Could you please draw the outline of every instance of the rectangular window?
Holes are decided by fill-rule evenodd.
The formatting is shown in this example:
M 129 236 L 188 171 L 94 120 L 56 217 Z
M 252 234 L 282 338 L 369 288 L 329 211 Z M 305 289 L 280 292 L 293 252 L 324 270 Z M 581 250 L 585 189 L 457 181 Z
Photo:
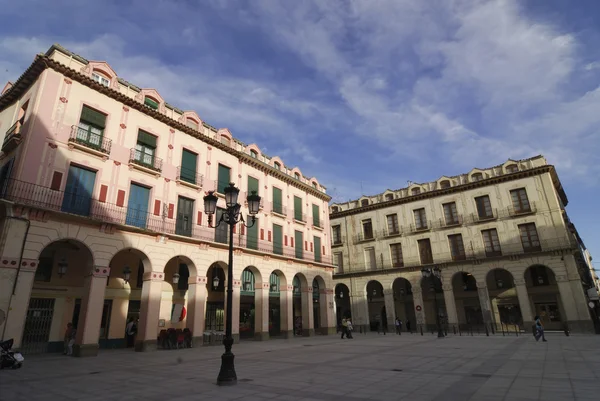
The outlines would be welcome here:
M 76 140 L 78 142 L 94 148 L 100 149 L 102 144 L 102 140 L 106 122 L 106 115 L 86 106 L 83 106 L 77 131 Z
M 215 230 L 215 242 L 227 244 L 228 242 L 228 225 L 226 224 L 220 224 Z M 221 208 L 217 208 L 215 215 L 215 224 L 217 223 L 216 222 L 220 221 L 221 217 L 225 211 L 225 210 Z
M 444 213 L 446 225 L 455 225 L 459 224 L 458 216 L 457 212 L 456 203 L 454 202 L 444 203 L 443 206 Z
M 259 194 L 259 183 L 258 179 L 254 178 L 255 177 L 248 176 L 248 182 L 247 180 L 248 188 L 248 195 L 249 195 L 253 192 L 251 191 L 255 191 L 258 196 Z
M 195 121 L 189 118 L 186 121 L 186 125 L 191 128 L 197 131 L 199 130 L 199 124 Z
M 527 194 L 525 188 L 519 188 L 521 189 L 512 190 L 510 191 L 513 207 L 515 213 L 526 213 L 531 211 L 531 209 Z
M 332 226 L 332 232 L 333 244 L 336 245 L 341 244 L 342 242 L 341 230 L 341 226 L 339 225 L 335 225 L 337 226 Z
M 369 247 L 364 250 L 366 271 L 367 270 L 368 271 L 376 270 L 377 266 L 376 259 L 375 250 L 373 247 Z
M 296 231 L 295 230 L 294 235 L 295 256 L 298 260 L 303 258 L 303 233 L 300 231 Z
M 321 262 L 321 238 L 316 236 L 313 237 L 314 247 L 314 258 L 315 262 Z
M 367 219 L 362 221 L 363 237 L 365 240 L 374 238 L 374 236 L 371 219 Z
M 61 210 L 65 212 L 86 216 L 89 216 L 92 200 L 92 195 L 95 183 L 96 172 L 72 165 L 69 168 L 67 180 Z
M 283 227 L 279 225 L 275 224 L 273 224 L 273 253 L 276 254 L 283 255 L 283 235 L 282 233 Z
M 480 196 L 475 198 L 476 206 L 479 219 L 489 219 L 494 218 L 493 211 L 491 207 L 490 199 L 488 195 L 483 195 L 485 196 Z
M 321 227 L 320 218 L 320 209 L 318 205 L 313 204 L 312 206 L 313 222 L 313 226 L 317 227 Z
M 535 223 L 528 223 L 526 224 L 522 224 L 518 226 L 520 234 L 522 245 L 525 252 L 530 252 L 537 251 L 541 250 L 541 246 L 536 228 Z
M 425 209 L 424 208 L 420 208 L 413 211 L 415 222 L 415 226 L 417 230 L 423 230 L 428 228 Z
M 136 149 L 135 155 L 134 159 L 139 162 L 151 168 L 154 168 L 154 161 L 156 150 L 157 138 L 154 136 L 142 130 L 138 130 L 138 137 L 135 149 Z
M 448 237 L 451 253 L 452 259 L 456 261 L 459 260 L 465 260 L 466 258 L 464 246 L 462 236 L 461 234 L 457 234 L 453 235 L 448 235 Z
M 302 206 L 302 199 L 296 196 L 294 196 L 294 219 L 298 221 L 304 221 L 303 219 Z
M 255 222 L 252 226 L 247 229 L 247 238 L 246 247 L 250 249 L 258 250 L 259 228 L 259 219 L 256 217 Z M 252 221 L 252 218 L 249 214 L 246 221 Z
M 482 234 L 484 242 L 485 248 L 486 256 L 497 256 L 501 255 L 501 250 L 497 230 L 495 229 L 489 229 L 487 230 L 482 230 Z
M 40 257 L 39 260 L 38 266 L 35 272 L 35 276 L 34 281 L 50 282 L 51 280 L 52 273 L 53 267 L 53 263 L 54 259 L 51 257 Z
M 178 199 L 177 213 L 176 226 L 176 234 L 191 237 L 192 235 L 192 230 L 194 207 L 194 200 L 187 198 L 179 196 Z
M 343 253 L 339 252 L 334 254 L 334 265 L 338 266 L 337 267 L 337 273 L 342 273 L 343 271 Z
M 145 105 L 155 110 L 158 110 L 159 104 L 154 100 L 148 97 L 145 97 L 144 102 Z
M 101 75 L 95 72 L 93 72 L 92 75 L 92 79 L 104 86 L 108 87 L 110 86 L 110 82 L 108 79 Z
M 230 182 L 230 177 L 231 169 L 219 163 L 218 168 L 218 175 L 217 192 L 221 194 L 224 194 L 224 189 L 228 187 Z
M 418 246 L 421 262 L 421 264 L 432 264 L 433 262 L 432 251 L 431 246 L 430 239 L 420 239 L 422 240 L 418 240 Z
M 150 189 L 146 187 L 132 183 L 130 187 L 130 193 L 127 207 L 126 224 L 129 225 L 141 228 L 146 228 L 148 213 Z
M 392 235 L 399 234 L 399 230 L 397 214 L 386 215 L 387 225 L 388 235 Z
M 182 156 L 180 176 L 180 180 L 193 184 L 198 184 L 196 181 L 197 161 L 198 155 L 183 148 L 182 152 Z
M 272 191 L 273 193 L 273 212 L 280 214 L 283 214 L 282 192 L 280 188 L 273 187 Z
M 393 267 L 403 267 L 403 260 L 402 247 L 400 243 L 396 243 L 394 244 L 390 244 L 390 249 L 392 264 Z

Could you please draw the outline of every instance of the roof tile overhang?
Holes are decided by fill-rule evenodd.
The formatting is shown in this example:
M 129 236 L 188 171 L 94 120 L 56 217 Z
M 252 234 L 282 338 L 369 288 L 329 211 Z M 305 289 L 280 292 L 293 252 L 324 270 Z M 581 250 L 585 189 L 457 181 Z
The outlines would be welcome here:
M 256 160 L 247 155 L 201 133 L 157 111 L 147 107 L 141 103 L 113 89 L 100 84 L 89 77 L 50 58 L 46 55 L 37 55 L 34 61 L 7 92 L 0 99 L 0 112 L 18 100 L 35 82 L 44 70 L 49 68 L 62 74 L 67 77 L 101 93 L 157 120 L 171 127 L 183 132 L 236 157 L 240 162 L 244 162 L 258 169 L 324 201 L 329 202 L 332 197 L 315 189 L 310 185 L 302 183 L 266 164 Z

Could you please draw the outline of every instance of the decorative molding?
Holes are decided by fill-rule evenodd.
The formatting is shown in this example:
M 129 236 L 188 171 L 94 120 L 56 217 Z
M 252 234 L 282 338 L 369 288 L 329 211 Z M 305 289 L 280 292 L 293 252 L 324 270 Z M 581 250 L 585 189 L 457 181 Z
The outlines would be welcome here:
M 153 272 L 145 272 L 143 275 L 143 281 L 151 281 L 155 282 L 164 281 L 164 276 L 165 276 L 163 272 L 151 271 Z
M 65 84 L 70 85 L 72 84 L 72 80 L 68 79 L 69 78 L 64 78 L 64 80 Z
M 129 112 L 130 109 L 126 106 L 122 106 L 124 107 L 122 108 L 124 112 Z
M 97 277 L 109 277 L 110 275 L 110 270 L 112 270 L 108 267 L 102 267 L 96 266 L 93 268 L 92 275 L 92 276 Z
M 17 269 L 18 267 L 18 259 L 14 258 L 4 258 L 0 259 L 0 267 L 5 268 Z M 23 260 L 23 263 L 25 263 L 25 260 Z
M 166 183 L 167 181 L 167 183 L 170 182 L 170 179 L 165 177 L 164 179 Z
M 169 144 L 168 147 L 171 151 L 173 148 L 174 148 L 172 144 Z
M 122 123 L 120 124 L 120 128 L 125 129 L 127 128 L 126 124 Z
M 121 164 L 122 163 L 118 161 L 114 161 L 114 163 L 116 166 L 120 166 Z
M 190 276 L 188 279 L 188 284 L 205 284 L 208 282 L 206 276 Z
M 525 285 L 525 279 L 521 278 L 513 278 L 513 283 L 514 281 L 515 286 L 520 285 Z
M 241 288 L 241 280 L 233 280 L 233 285 L 231 285 L 235 288 Z
M 59 100 L 63 103 L 68 103 L 68 99 L 65 97 L 60 97 Z
M 204 250 L 208 250 L 210 247 L 210 245 L 206 243 L 200 243 L 198 246 L 199 249 Z
M 55 149 L 59 146 L 53 143 L 48 143 L 48 146 L 53 149 Z
M 175 130 L 172 128 L 170 128 L 169 131 L 171 133 L 175 133 Z
M 243 253 L 243 250 L 238 248 L 239 249 L 235 249 L 234 252 L 234 254 L 237 256 L 243 255 L 244 251 Z

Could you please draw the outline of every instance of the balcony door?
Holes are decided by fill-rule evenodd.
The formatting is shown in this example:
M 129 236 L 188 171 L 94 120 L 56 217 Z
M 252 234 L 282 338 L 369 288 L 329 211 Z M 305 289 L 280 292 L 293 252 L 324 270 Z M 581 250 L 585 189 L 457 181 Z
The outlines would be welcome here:
M 148 205 L 150 192 L 149 188 L 134 184 L 131 184 L 128 205 L 127 209 L 126 224 L 142 228 L 146 228 L 147 217 L 148 213 Z
M 92 196 L 96 176 L 96 172 L 79 167 L 71 165 L 69 169 L 62 206 L 61 210 L 65 212 L 70 213 L 87 216 L 90 212 Z
M 194 204 L 194 200 L 188 198 L 182 197 L 178 197 L 178 205 L 176 225 L 176 234 L 186 236 L 192 236 L 192 227 Z

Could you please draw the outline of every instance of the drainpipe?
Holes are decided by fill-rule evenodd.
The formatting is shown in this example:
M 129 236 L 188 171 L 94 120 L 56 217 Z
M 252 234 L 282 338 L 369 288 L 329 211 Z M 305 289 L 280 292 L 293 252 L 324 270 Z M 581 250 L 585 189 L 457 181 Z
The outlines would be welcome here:
M 26 228 L 25 233 L 23 237 L 17 269 L 17 272 L 14 280 L 13 285 L 12 291 L 9 297 L 9 301 L 7 310 L 6 315 L 6 320 L 3 329 L 1 338 L 3 342 L 8 323 L 8 319 L 10 314 L 12 301 L 14 294 L 15 296 L 16 288 L 17 284 L 20 273 L 24 250 L 25 245 L 29 230 L 30 226 L 30 220 L 24 217 L 6 216 L 5 219 L 12 219 L 21 221 L 26 223 Z

